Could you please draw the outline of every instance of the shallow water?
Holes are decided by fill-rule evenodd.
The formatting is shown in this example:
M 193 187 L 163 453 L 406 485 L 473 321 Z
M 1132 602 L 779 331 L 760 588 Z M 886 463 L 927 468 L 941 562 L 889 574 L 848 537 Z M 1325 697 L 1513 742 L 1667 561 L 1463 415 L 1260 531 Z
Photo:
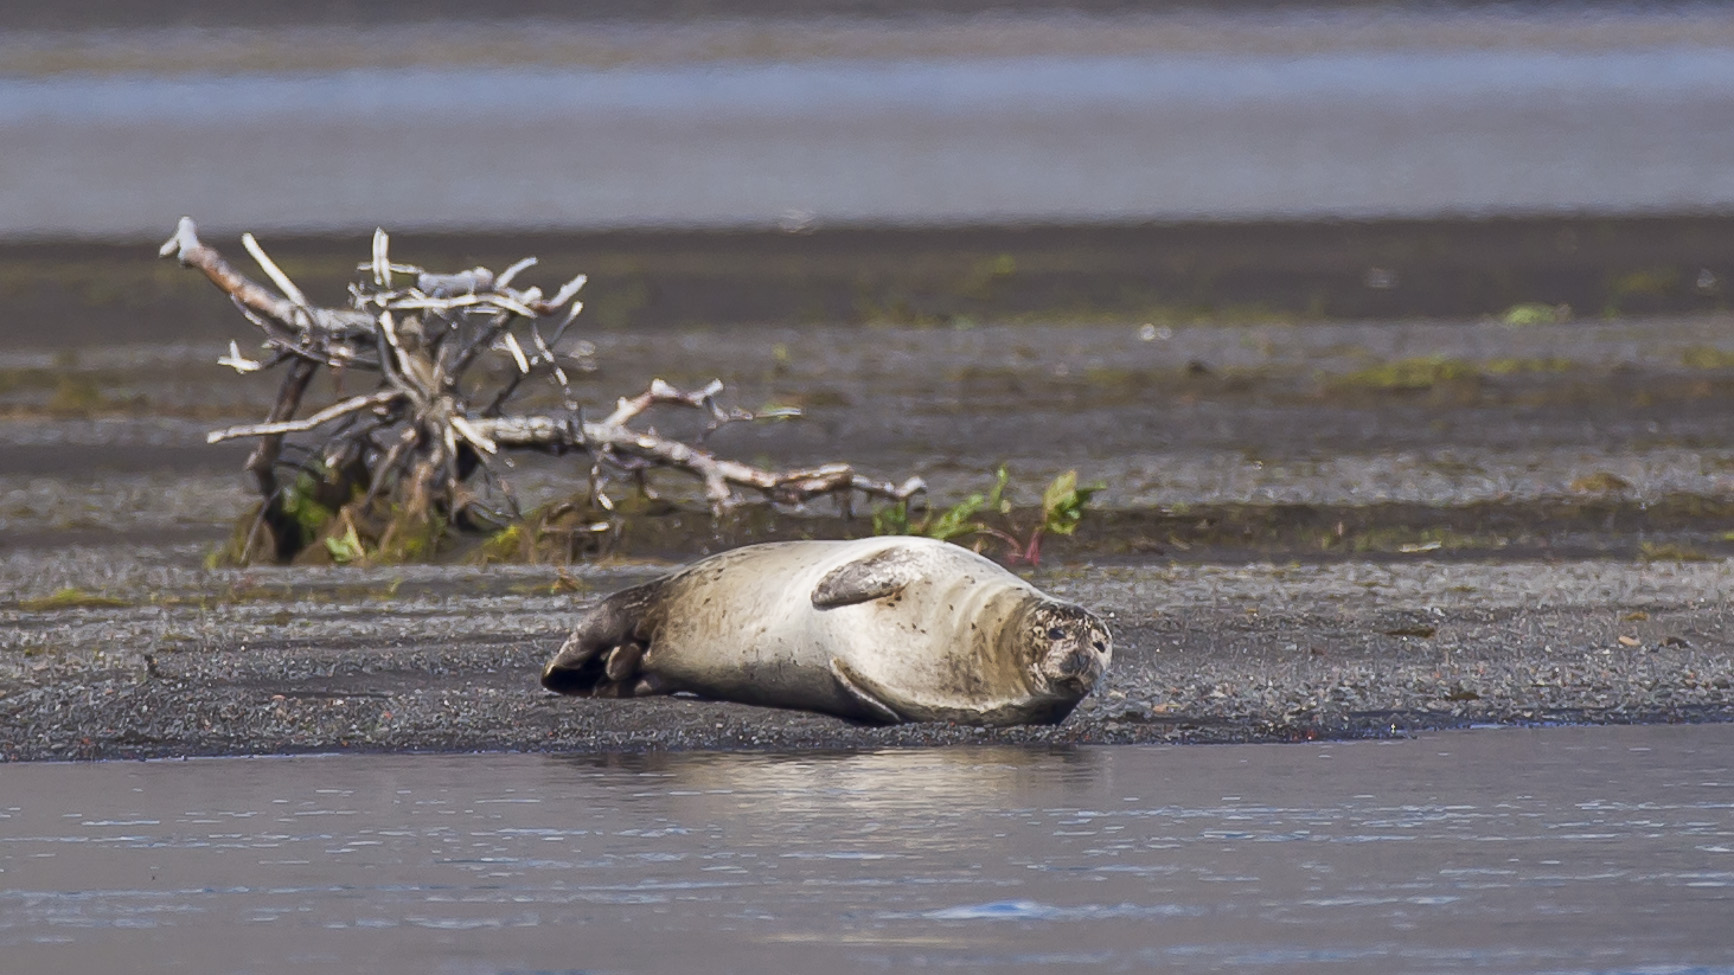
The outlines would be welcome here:
M 626 61 L 611 68 L 572 64 L 287 68 L 270 64 L 247 74 L 200 71 L 216 55 L 192 44 L 175 73 L 18 74 L 0 58 L 0 141 L 9 146 L 0 177 L 0 236 L 163 237 L 182 213 L 197 214 L 208 230 L 315 231 L 630 227 L 809 227 L 816 223 L 929 224 L 1432 216 L 1591 211 L 1601 213 L 1722 211 L 1734 204 L 1734 178 L 1724 163 L 1734 146 L 1734 62 L 1726 45 L 1728 21 L 1703 8 L 1701 37 L 1680 37 L 1678 12 L 1633 14 L 1608 29 L 1631 47 L 1579 46 L 1567 38 L 1582 18 L 1520 20 L 1531 42 L 1510 48 L 1461 43 L 1460 31 L 1496 33 L 1506 21 L 1496 14 L 1412 15 L 1391 24 L 1394 37 L 1366 46 L 1293 51 L 1278 43 L 1294 23 L 1226 18 L 1249 33 L 1194 49 L 1115 53 L 1021 50 L 1013 56 L 890 53 L 843 58 L 778 56 L 665 63 Z M 345 40 L 335 32 L 303 38 L 316 51 Z M 161 38 L 140 34 L 132 43 L 144 50 Z M 404 145 L 424 146 L 407 166 Z
M 1734 726 L 1472 731 L 1381 743 L 1060 750 L 970 749 L 786 755 L 698 754 L 587 758 L 523 755 L 312 757 L 0 767 L 0 946 L 8 971 L 356 971 L 481 972 L 826 970 L 832 972 L 941 968 L 1390 972 L 1734 972 Z

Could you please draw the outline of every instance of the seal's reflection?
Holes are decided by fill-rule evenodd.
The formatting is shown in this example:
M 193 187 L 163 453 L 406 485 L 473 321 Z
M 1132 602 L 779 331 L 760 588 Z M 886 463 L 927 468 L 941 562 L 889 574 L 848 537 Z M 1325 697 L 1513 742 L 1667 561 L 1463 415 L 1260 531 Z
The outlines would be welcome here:
M 855 827 L 895 825 L 900 819 L 933 825 L 935 820 L 992 812 L 1075 803 L 1083 794 L 1098 793 L 1110 784 L 1112 769 L 1099 748 L 988 748 L 896 749 L 860 752 L 742 753 L 706 752 L 571 756 L 560 760 L 567 768 L 632 774 L 644 780 L 634 798 L 677 822 L 721 824 L 735 819 L 788 831 L 843 821 Z

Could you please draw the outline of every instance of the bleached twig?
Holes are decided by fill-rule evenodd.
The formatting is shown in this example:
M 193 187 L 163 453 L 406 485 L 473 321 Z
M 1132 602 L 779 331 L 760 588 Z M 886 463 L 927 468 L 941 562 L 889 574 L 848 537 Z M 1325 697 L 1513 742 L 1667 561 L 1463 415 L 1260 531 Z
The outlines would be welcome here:
M 229 344 L 229 350 L 227 355 L 218 358 L 217 363 L 234 369 L 239 373 L 245 374 L 258 371 L 265 367 L 259 362 L 245 357 L 241 355 L 237 342 L 231 340 Z
M 206 436 L 207 444 L 245 437 L 275 435 L 308 431 L 346 415 L 370 408 L 384 406 L 402 397 L 402 393 L 396 390 L 387 390 L 376 393 L 348 398 L 300 420 L 241 425 L 210 431 Z
M 654 405 L 679 405 L 702 410 L 723 421 L 766 419 L 790 415 L 790 411 L 768 411 L 759 415 L 740 410 L 724 411 L 714 400 L 723 387 L 717 380 L 696 391 L 684 392 L 657 378 L 644 393 L 632 398 L 621 398 L 615 411 L 600 421 L 580 423 L 548 416 L 497 417 L 471 421 L 499 445 L 545 449 L 583 449 L 595 453 L 624 455 L 648 461 L 653 465 L 689 470 L 703 480 L 707 499 L 718 508 L 740 503 L 733 488 L 750 488 L 777 502 L 798 503 L 823 495 L 853 491 L 894 500 L 906 500 L 925 490 L 925 482 L 915 477 L 900 484 L 863 477 L 845 463 L 788 471 L 772 471 L 720 458 L 700 447 L 632 428 L 629 423 Z
M 276 286 L 294 305 L 308 313 L 311 318 L 312 308 L 305 296 L 287 275 L 266 253 L 251 233 L 244 233 L 241 238 L 243 244 L 250 254 Z
M 263 318 L 272 320 L 293 332 L 310 330 L 338 335 L 368 334 L 372 329 L 372 317 L 366 313 L 345 309 L 314 309 L 306 320 L 302 316 L 300 307 L 292 300 L 273 293 L 247 278 L 226 261 L 219 253 L 199 240 L 194 222 L 190 218 L 182 217 L 175 234 L 159 249 L 162 256 L 175 258 L 185 266 L 196 268 L 244 308 Z

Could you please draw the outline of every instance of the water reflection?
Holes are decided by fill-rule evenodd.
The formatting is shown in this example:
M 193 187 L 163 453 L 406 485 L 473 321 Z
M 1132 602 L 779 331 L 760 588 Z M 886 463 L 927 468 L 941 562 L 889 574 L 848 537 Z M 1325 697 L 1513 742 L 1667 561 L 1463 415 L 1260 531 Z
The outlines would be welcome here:
M 0 949 L 16 970 L 161 969 L 280 971 L 373 959 L 425 971 L 843 969 L 952 966 L 1391 971 L 1613 971 L 1651 963 L 1727 972 L 1723 934 L 1734 893 L 1734 726 L 1481 732 L 1394 743 L 1184 748 L 972 749 L 788 755 L 691 754 L 596 758 L 525 756 L 375 756 L 0 768 Z
M 630 772 L 646 781 L 646 790 L 635 795 L 640 798 L 664 797 L 682 813 L 705 818 L 775 814 L 783 817 L 828 818 L 844 813 L 866 816 L 898 816 L 912 812 L 966 815 L 1002 808 L 1006 798 L 1039 789 L 1087 788 L 1100 780 L 1108 753 L 1094 748 L 1021 749 L 998 748 L 779 754 L 652 753 L 623 756 L 577 756 L 561 759 L 587 778 L 599 769 Z

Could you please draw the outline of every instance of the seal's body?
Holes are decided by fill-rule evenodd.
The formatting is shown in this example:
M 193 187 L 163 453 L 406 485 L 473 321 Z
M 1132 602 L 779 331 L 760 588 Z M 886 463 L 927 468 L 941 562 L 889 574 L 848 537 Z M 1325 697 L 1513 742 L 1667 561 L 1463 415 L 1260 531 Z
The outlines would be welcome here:
M 611 595 L 587 613 L 542 673 L 543 686 L 562 693 L 599 697 L 685 693 L 752 704 L 812 710 L 872 723 L 945 720 L 986 725 L 1059 722 L 1088 692 L 1111 660 L 1110 636 L 1100 621 L 1081 607 L 1052 599 L 1005 569 L 966 549 L 927 538 L 883 537 L 845 542 L 805 541 L 751 545 L 707 558 L 659 579 Z

